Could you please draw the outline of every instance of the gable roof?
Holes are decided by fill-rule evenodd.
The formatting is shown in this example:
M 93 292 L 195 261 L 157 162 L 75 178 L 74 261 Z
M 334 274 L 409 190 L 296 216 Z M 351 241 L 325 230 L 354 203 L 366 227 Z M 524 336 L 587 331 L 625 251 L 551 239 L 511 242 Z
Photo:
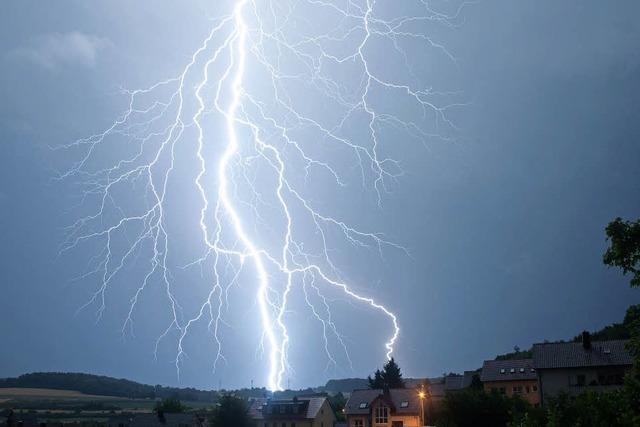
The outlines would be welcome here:
M 284 419 L 315 419 L 327 399 L 326 397 L 317 397 L 298 397 L 291 399 L 280 399 L 274 400 L 261 398 L 253 400 L 249 408 L 249 414 L 252 419 L 267 419 L 271 418 Z
M 444 377 L 444 387 L 446 391 L 452 391 L 459 390 L 467 388 L 471 386 L 473 380 L 473 376 L 478 373 L 475 371 L 464 371 L 463 375 L 448 375 Z
M 585 349 L 581 342 L 550 343 L 534 344 L 533 349 L 533 361 L 535 369 L 574 368 L 580 367 L 611 366 L 632 365 L 632 360 L 631 355 L 626 351 L 625 346 L 627 340 L 613 340 L 609 341 L 601 341 L 591 342 L 591 349 Z
M 416 389 L 390 389 L 386 395 L 382 389 L 366 389 L 354 390 L 351 395 L 345 406 L 345 415 L 366 415 L 370 413 L 372 404 L 379 398 L 389 403 L 392 407 L 392 413 L 408 415 L 416 415 L 420 413 L 420 400 Z
M 537 380 L 537 375 L 535 371 L 533 359 L 519 359 L 517 360 L 490 360 L 484 361 L 480 377 L 482 382 L 508 381 L 529 380 Z

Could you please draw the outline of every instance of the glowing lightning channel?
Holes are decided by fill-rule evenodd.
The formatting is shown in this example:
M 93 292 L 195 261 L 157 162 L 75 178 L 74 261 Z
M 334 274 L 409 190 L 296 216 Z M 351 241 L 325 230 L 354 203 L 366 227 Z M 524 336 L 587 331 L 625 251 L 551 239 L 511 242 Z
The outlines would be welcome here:
M 71 224 L 61 251 L 68 251 L 91 239 L 104 240 L 104 248 L 89 260 L 89 270 L 79 278 L 100 275 L 100 285 L 83 308 L 98 302 L 98 319 L 106 309 L 106 294 L 115 278 L 145 250 L 152 253 L 144 277 L 131 299 L 121 333 L 133 332 L 133 315 L 149 284 L 158 279 L 169 303 L 171 321 L 156 342 L 156 355 L 161 341 L 174 329 L 178 334 L 175 363 L 178 375 L 185 356 L 184 343 L 195 323 L 208 317 L 208 327 L 217 347 L 213 368 L 225 360 L 221 332 L 231 287 L 237 282 L 248 261 L 255 271 L 255 293 L 268 365 L 267 385 L 270 390 L 280 390 L 289 367 L 288 356 L 290 338 L 286 318 L 293 289 L 299 284 L 312 315 L 322 326 L 322 340 L 329 364 L 338 364 L 330 348 L 330 336 L 334 337 L 351 366 L 349 351 L 332 315 L 331 302 L 324 290 L 335 289 L 350 301 L 365 305 L 387 317 L 393 331 L 384 345 L 387 359 L 391 357 L 400 332 L 398 318 L 389 308 L 358 292 L 341 279 L 331 254 L 329 230 L 337 231 L 348 243 L 357 247 L 390 247 L 407 251 L 379 234 L 362 231 L 318 210 L 292 178 L 294 171 L 304 169 L 305 182 L 316 169 L 330 176 L 340 188 L 346 186 L 337 168 L 307 152 L 308 141 L 301 141 L 295 130 L 306 129 L 315 141 L 352 151 L 364 185 L 369 171 L 379 206 L 388 180 L 399 176 L 397 161 L 380 155 L 380 130 L 384 124 L 396 127 L 419 139 L 448 138 L 444 133 L 425 130 L 419 123 L 377 111 L 371 94 L 375 89 L 398 93 L 419 108 L 424 118 L 430 113 L 438 127 L 454 128 L 445 113 L 454 103 L 441 106 L 431 99 L 444 96 L 428 89 L 416 89 L 408 83 L 386 79 L 377 74 L 365 52 L 374 37 L 389 40 L 410 69 L 407 53 L 399 46 L 399 39 L 418 40 L 456 60 L 443 46 L 431 40 L 425 33 L 409 30 L 412 24 L 428 21 L 452 26 L 466 2 L 452 16 L 433 11 L 426 0 L 415 3 L 427 13 L 384 19 L 375 16 L 376 0 L 365 0 L 361 6 L 350 0 L 343 6 L 328 0 L 306 0 L 301 3 L 335 13 L 340 17 L 340 25 L 323 35 L 286 37 L 285 27 L 296 7 L 271 0 L 237 0 L 232 11 L 215 25 L 179 75 L 143 89 L 124 92 L 129 96 L 128 109 L 104 131 L 63 146 L 62 150 L 85 150 L 78 160 L 58 178 L 78 178 L 83 187 L 79 207 L 96 197 L 99 209 Z M 167 197 L 170 180 L 178 160 L 177 147 L 185 144 L 184 132 L 193 127 L 196 132 L 197 175 L 193 183 L 200 197 L 199 226 L 207 252 L 184 268 L 205 264 L 211 257 L 213 281 L 209 292 L 194 316 L 185 321 L 174 290 L 169 259 L 170 243 L 167 220 Z M 259 207 L 267 204 L 250 173 L 257 161 L 266 166 L 276 183 L 269 189 L 282 217 L 283 229 L 281 240 L 275 242 L 276 252 L 260 242 L 259 230 L 249 232 L 241 211 L 244 205 L 267 228 Z M 304 81 L 343 110 L 342 118 L 334 125 L 325 125 L 321 119 L 297 109 L 283 85 L 288 80 Z M 355 93 L 325 73 L 325 65 L 360 64 L 361 82 Z M 114 138 L 138 148 L 114 165 L 104 168 L 90 166 Z M 272 96 L 262 97 L 250 91 L 246 82 L 249 57 L 264 70 Z M 319 254 L 307 251 L 304 238 L 295 235 L 296 211 L 314 224 L 320 247 Z M 361 143 L 356 142 L 343 131 L 356 114 L 365 114 L 368 137 Z M 219 138 L 207 137 L 203 118 L 216 115 L 225 122 Z M 141 182 L 145 190 L 137 208 L 124 207 L 122 191 L 139 188 Z M 361 37 L 348 54 L 331 53 L 324 43 L 347 43 L 359 33 Z M 285 72 L 280 61 L 286 53 L 298 63 L 303 71 Z M 205 149 L 212 144 L 223 144 L 216 164 L 209 159 Z M 239 179 L 250 190 L 249 201 L 237 193 Z M 196 112 L 189 114 L 192 90 Z M 124 250 L 116 242 L 121 236 L 127 240 Z M 195 73 L 200 76 L 193 87 L 188 83 Z M 145 106 L 145 97 L 155 97 L 150 106 Z M 275 58 L 266 46 L 276 46 Z M 211 188 L 217 196 L 210 202 Z M 211 186 L 210 176 L 215 176 L 215 186 Z M 222 73 L 211 83 L 212 74 Z

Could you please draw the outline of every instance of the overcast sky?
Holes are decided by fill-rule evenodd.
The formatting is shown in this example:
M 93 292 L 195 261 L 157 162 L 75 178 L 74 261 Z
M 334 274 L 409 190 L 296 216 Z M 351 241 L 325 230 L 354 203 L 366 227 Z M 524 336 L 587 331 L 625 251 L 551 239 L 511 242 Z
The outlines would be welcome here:
M 605 224 L 617 216 L 635 220 L 640 214 L 640 36 L 639 2 L 489 0 L 465 7 L 460 27 L 436 34 L 458 61 L 451 73 L 434 73 L 434 89 L 459 90 L 466 105 L 451 112 L 460 131 L 455 140 L 408 145 L 398 154 L 405 172 L 379 209 L 370 199 L 372 214 L 363 221 L 408 249 L 412 257 L 392 250 L 370 269 L 364 260 L 342 263 L 344 275 L 371 285 L 361 287 L 397 312 L 402 328 L 395 355 L 407 376 L 435 376 L 445 372 L 479 368 L 483 360 L 539 341 L 571 338 L 584 329 L 593 330 L 622 319 L 628 305 L 640 302 L 640 292 L 628 289 L 628 279 L 602 265 Z M 116 117 L 125 105 L 119 87 L 142 87 L 176 74 L 207 33 L 213 16 L 219 15 L 214 2 L 173 2 L 79 1 L 43 2 L 27 0 L 5 3 L 0 18 L 0 258 L 0 376 L 13 376 L 32 371 L 79 371 L 124 377 L 143 382 L 210 388 L 248 386 L 251 379 L 264 385 L 264 364 L 240 346 L 228 349 L 229 358 L 243 361 L 237 368 L 211 373 L 211 347 L 194 345 L 179 381 L 173 362 L 175 348 L 168 344 L 154 361 L 153 350 L 157 335 L 141 333 L 122 339 L 121 327 L 126 295 L 114 300 L 99 324 L 92 311 L 75 312 L 85 303 L 96 283 L 71 280 L 83 271 L 84 257 L 76 254 L 57 257 L 69 216 L 71 186 L 51 183 L 56 167 L 49 148 L 96 132 Z M 365 350 L 382 339 L 357 322 L 361 310 L 336 313 L 353 353 L 355 366 L 325 371 L 326 359 L 315 343 L 292 348 L 293 372 L 287 376 L 294 387 L 319 385 L 334 376 L 366 376 L 384 362 L 383 353 Z M 152 329 L 153 314 L 164 309 L 149 307 L 140 330 Z M 317 330 L 305 325 L 296 335 L 315 341 Z M 353 205 L 343 213 L 357 220 L 362 211 Z M 436 55 L 421 64 L 448 59 Z

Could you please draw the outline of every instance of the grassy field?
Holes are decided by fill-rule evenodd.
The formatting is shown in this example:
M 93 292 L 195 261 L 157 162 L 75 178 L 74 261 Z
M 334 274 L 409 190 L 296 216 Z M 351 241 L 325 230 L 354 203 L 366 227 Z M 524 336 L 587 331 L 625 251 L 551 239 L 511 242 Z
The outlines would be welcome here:
M 102 400 L 119 399 L 115 397 L 91 395 L 69 390 L 60 390 L 36 388 L 0 388 L 0 400 L 4 401 L 17 398 L 40 398 L 63 399 L 79 399 Z
M 70 412 L 74 411 L 91 412 L 98 414 L 128 412 L 151 412 L 156 404 L 155 399 L 131 399 L 120 397 L 94 395 L 86 394 L 71 390 L 63 390 L 32 388 L 0 388 L 0 409 L 7 408 L 30 410 L 38 412 L 44 411 L 51 412 Z M 184 401 L 185 406 L 195 409 L 211 407 L 213 403 L 201 402 L 194 402 Z

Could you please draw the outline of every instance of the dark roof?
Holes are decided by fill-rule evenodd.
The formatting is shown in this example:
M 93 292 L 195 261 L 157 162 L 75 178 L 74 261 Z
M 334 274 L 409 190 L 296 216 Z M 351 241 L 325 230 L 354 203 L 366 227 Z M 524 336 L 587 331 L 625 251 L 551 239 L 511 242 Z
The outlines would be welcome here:
M 354 390 L 351 395 L 345 406 L 345 414 L 350 415 L 365 415 L 370 413 L 372 404 L 378 398 L 385 400 L 392 406 L 392 413 L 401 414 L 419 414 L 420 410 L 420 401 L 417 389 L 390 389 L 386 395 L 381 389 L 361 389 L 359 390 Z
M 252 419 L 267 419 L 271 418 L 284 419 L 315 419 L 322 406 L 327 399 L 325 396 L 320 397 L 300 397 L 289 399 L 256 399 L 250 404 L 249 413 Z
M 431 398 L 437 398 L 444 397 L 446 393 L 445 385 L 444 380 L 441 382 L 435 382 L 431 383 L 427 386 L 429 394 L 430 394 Z
M 530 380 L 537 380 L 537 375 L 534 368 L 533 359 L 519 359 L 517 360 L 490 360 L 484 361 L 480 379 L 483 382 L 507 381 Z
M 478 372 L 472 371 L 465 371 L 463 375 L 447 375 L 444 379 L 444 385 L 445 391 L 452 391 L 464 389 L 470 387 L 474 376 Z
M 533 356 L 534 368 L 539 369 L 570 368 L 597 366 L 609 366 L 632 365 L 632 360 L 631 355 L 626 351 L 625 346 L 627 340 L 612 340 L 610 341 L 601 341 L 591 342 L 591 349 L 584 349 L 582 342 L 550 343 L 534 344 L 533 349 Z

